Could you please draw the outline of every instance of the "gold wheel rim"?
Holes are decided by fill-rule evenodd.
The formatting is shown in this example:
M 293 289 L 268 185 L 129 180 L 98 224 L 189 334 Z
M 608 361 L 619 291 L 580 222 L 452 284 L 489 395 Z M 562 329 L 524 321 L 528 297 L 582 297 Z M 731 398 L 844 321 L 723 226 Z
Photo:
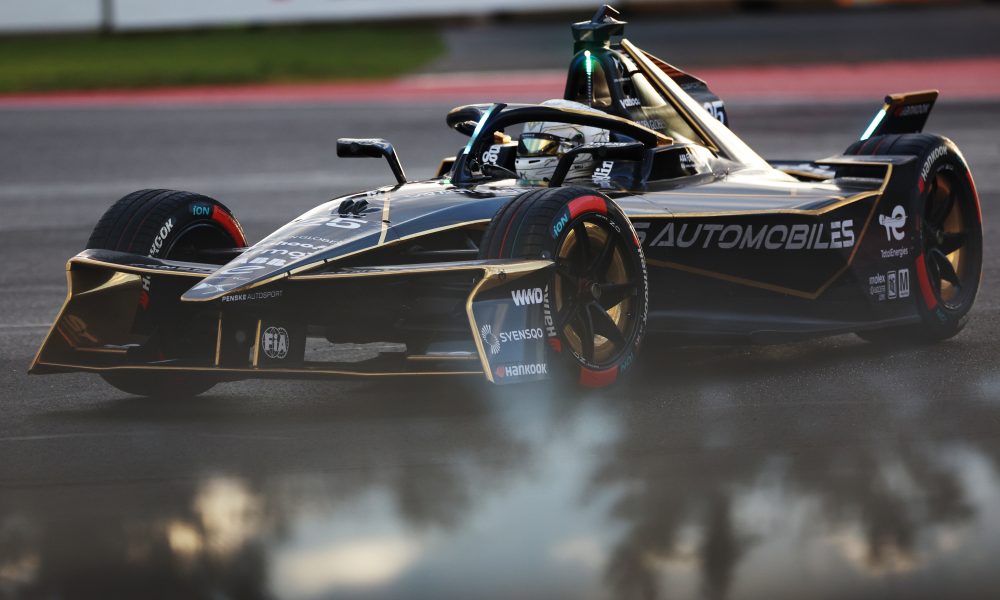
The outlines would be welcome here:
M 621 236 L 604 222 L 583 219 L 574 224 L 563 239 L 556 256 L 557 268 L 556 283 L 554 287 L 554 303 L 558 331 L 574 353 L 592 365 L 603 365 L 612 362 L 628 346 L 626 341 L 633 332 L 636 300 L 633 293 L 622 296 L 623 288 L 630 286 L 638 289 Z M 585 272 L 603 253 L 609 252 L 604 264 L 598 265 L 600 272 Z M 585 319 L 590 319 L 591 345 L 587 345 L 588 329 Z M 591 265 L 583 264 L 586 257 L 593 259 Z M 606 328 L 613 325 L 618 334 Z M 611 243 L 610 251 L 605 249 Z

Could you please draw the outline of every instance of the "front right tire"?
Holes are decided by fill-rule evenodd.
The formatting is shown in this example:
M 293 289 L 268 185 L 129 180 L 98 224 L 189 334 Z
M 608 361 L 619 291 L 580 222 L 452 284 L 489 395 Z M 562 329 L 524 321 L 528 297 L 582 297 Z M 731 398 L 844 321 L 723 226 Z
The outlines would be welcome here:
M 503 207 L 492 220 L 482 240 L 480 258 L 537 258 L 554 260 L 556 267 L 548 285 L 553 299 L 553 322 L 556 335 L 548 339 L 550 371 L 557 377 L 571 380 L 585 387 L 602 388 L 615 383 L 633 364 L 645 333 L 648 308 L 648 287 L 645 259 L 637 236 L 629 220 L 614 202 L 593 190 L 579 187 L 541 189 L 522 194 Z

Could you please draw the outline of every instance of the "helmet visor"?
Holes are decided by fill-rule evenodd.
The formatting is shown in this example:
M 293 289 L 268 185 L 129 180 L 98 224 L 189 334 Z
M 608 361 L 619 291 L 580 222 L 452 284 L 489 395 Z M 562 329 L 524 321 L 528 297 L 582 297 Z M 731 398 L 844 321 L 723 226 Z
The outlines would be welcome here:
M 523 133 L 520 137 L 517 150 L 518 156 L 524 157 L 559 156 L 563 144 L 568 142 L 566 139 L 551 134 L 530 132 L 532 133 Z

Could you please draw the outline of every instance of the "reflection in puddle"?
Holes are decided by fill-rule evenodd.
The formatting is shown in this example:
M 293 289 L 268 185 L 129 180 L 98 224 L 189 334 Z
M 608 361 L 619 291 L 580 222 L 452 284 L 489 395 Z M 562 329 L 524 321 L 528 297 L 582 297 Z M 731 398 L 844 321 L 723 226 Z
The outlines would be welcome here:
M 63 486 L 14 486 L 0 496 L 0 595 L 113 597 L 142 596 L 152 580 L 166 597 L 439 597 L 711 598 L 812 597 L 821 589 L 835 596 L 948 596 L 957 589 L 972 595 L 1000 584 L 993 558 L 1000 555 L 1000 490 L 996 469 L 1000 446 L 984 427 L 1000 415 L 971 392 L 969 401 L 916 400 L 898 409 L 877 400 L 826 406 L 744 402 L 740 388 L 721 383 L 670 403 L 595 397 L 571 402 L 534 387 L 527 393 L 501 392 L 474 410 L 448 405 L 429 414 L 383 406 L 384 412 L 337 412 L 269 425 L 268 436 L 259 436 L 260 421 L 233 424 L 224 434 L 247 442 L 235 450 L 191 456 L 180 471 L 199 475 L 129 482 Z
M 392 582 L 416 562 L 422 549 L 419 543 L 401 535 L 394 537 L 371 537 L 340 541 L 275 553 L 271 579 L 274 591 L 282 597 L 291 598 L 309 597 L 354 589 L 378 587 Z

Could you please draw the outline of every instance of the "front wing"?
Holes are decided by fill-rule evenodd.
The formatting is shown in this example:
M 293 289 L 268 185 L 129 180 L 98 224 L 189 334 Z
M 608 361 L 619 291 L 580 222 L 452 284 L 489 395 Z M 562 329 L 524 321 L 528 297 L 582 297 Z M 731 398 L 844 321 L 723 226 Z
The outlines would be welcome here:
M 30 373 L 84 372 L 185 372 L 217 375 L 219 379 L 341 377 L 484 375 L 491 383 L 513 383 L 547 378 L 545 323 L 551 321 L 547 284 L 553 262 L 545 260 L 487 260 L 343 269 L 329 272 L 292 274 L 268 285 L 227 296 L 213 303 L 181 302 L 180 295 L 216 270 L 214 265 L 177 262 L 105 250 L 86 250 L 67 262 L 67 298 L 31 366 Z M 452 336 L 430 342 L 416 352 L 399 343 L 394 329 L 403 314 L 409 323 L 434 323 L 451 318 Z M 140 291 L 151 282 L 157 291 L 158 305 L 151 315 L 140 306 Z M 343 336 L 360 329 L 370 333 L 358 345 Z

